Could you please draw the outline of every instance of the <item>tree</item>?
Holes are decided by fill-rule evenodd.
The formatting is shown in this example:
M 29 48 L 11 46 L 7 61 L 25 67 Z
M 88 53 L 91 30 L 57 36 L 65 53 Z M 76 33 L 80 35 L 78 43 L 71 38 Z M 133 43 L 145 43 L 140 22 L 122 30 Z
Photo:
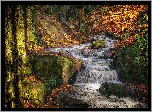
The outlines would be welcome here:
M 5 108 L 21 108 L 22 106 L 22 98 L 21 100 L 22 93 L 20 92 L 22 88 L 22 84 L 21 82 L 24 77 L 30 70 L 27 71 L 27 63 L 28 61 L 26 56 L 27 54 L 28 49 L 30 49 L 35 43 L 35 37 L 32 19 L 32 6 L 10 5 L 6 6 L 5 7 L 5 67 L 6 65 L 5 74 Z

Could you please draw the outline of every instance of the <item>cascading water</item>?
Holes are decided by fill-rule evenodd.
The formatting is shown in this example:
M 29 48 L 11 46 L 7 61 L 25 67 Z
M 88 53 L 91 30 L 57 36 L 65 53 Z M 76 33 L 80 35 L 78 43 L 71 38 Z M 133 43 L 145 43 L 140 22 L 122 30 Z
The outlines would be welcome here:
M 72 47 L 66 48 L 49 48 L 50 51 L 57 52 L 62 51 L 69 54 L 78 59 L 81 59 L 83 62 L 85 68 L 83 70 L 79 70 L 77 74 L 76 80 L 73 85 L 78 86 L 79 86 L 79 90 L 73 95 L 70 96 L 77 99 L 80 99 L 90 104 L 90 108 L 111 108 L 115 107 L 120 108 L 124 108 L 128 107 L 129 108 L 134 107 L 135 109 L 138 102 L 133 100 L 129 98 L 120 98 L 120 99 L 114 96 L 110 96 L 110 98 L 108 99 L 104 96 L 103 96 L 99 93 L 99 89 L 102 83 L 107 82 L 122 84 L 122 82 L 118 80 L 117 73 L 117 71 L 113 69 L 110 69 L 109 64 L 114 60 L 109 58 L 105 59 L 99 58 L 100 56 L 104 56 L 106 52 L 107 53 L 111 51 L 110 50 L 114 48 L 114 43 L 118 40 L 113 40 L 110 38 L 103 36 L 105 35 L 101 35 L 99 36 L 95 36 L 96 39 L 101 40 L 101 39 L 105 41 L 106 45 L 106 47 L 101 49 L 90 49 L 81 51 L 87 46 L 91 46 L 91 43 L 84 44 L 78 45 L 73 45 Z

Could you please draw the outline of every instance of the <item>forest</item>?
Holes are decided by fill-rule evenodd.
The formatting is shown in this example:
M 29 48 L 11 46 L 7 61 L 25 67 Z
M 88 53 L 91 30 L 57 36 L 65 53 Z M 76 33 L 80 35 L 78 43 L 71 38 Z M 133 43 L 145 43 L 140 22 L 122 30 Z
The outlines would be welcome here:
M 112 95 L 117 96 L 113 98 L 120 100 L 121 98 L 128 97 L 139 103 L 133 108 L 148 108 L 149 91 L 148 90 L 151 76 L 147 75 L 150 73 L 148 68 L 150 64 L 148 61 L 149 51 L 148 44 L 148 26 L 149 28 L 148 19 L 149 8 L 148 5 L 6 5 L 5 8 L 5 61 L 5 104 L 4 108 L 112 108 L 110 107 L 105 107 L 99 100 L 100 106 L 91 106 L 94 105 L 85 99 L 83 89 L 87 87 L 87 92 L 93 95 L 100 94 L 103 101 L 111 100 Z M 70 96 L 74 95 L 78 92 L 83 94 L 82 99 L 71 97 Z M 97 68 L 104 69 L 103 71 L 96 70 Z M 119 103 L 118 108 L 124 108 Z M 94 101 L 93 96 L 90 100 Z M 112 105 L 117 105 L 117 103 L 113 103 Z M 95 91 L 94 94 L 90 92 Z M 108 60 L 113 60 L 112 62 Z

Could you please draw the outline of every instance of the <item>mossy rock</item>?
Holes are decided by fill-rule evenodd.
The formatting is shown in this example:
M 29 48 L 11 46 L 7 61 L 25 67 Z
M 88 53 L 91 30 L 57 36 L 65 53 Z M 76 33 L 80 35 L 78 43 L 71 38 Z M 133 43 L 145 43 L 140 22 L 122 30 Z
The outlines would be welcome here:
M 22 82 L 21 97 L 22 104 L 23 103 L 26 101 L 35 106 L 36 108 L 40 108 L 44 103 L 44 84 L 39 81 L 35 79 L 28 80 L 26 77 Z
M 68 78 L 70 74 L 71 75 L 69 68 L 72 68 L 72 61 L 69 59 L 63 56 L 59 56 L 57 62 L 61 65 L 62 69 L 61 67 L 62 71 L 61 75 L 62 74 L 63 83 L 67 83 L 68 82 Z
M 38 74 L 42 79 L 44 81 L 49 78 L 49 77 L 54 76 L 58 79 L 60 79 L 62 76 L 63 83 L 66 83 L 67 84 L 69 79 L 73 74 L 76 70 L 80 69 L 82 65 L 82 61 L 74 58 L 63 53 L 64 54 L 56 55 L 42 55 L 36 56 L 35 60 L 34 58 L 31 58 L 30 61 L 33 73 L 34 74 Z
M 111 95 L 114 95 L 120 98 L 121 97 L 125 97 L 129 96 L 129 92 L 123 88 L 116 84 L 112 84 L 107 83 L 103 84 L 102 83 L 102 88 L 101 86 L 99 90 L 102 95 L 106 95 L 107 97 Z
M 97 41 L 93 41 L 93 43 L 92 48 L 97 49 L 105 47 L 105 41 L 103 40 L 95 40 Z
M 127 85 L 115 84 L 109 83 L 106 83 L 102 84 L 99 90 L 101 94 L 106 96 L 107 97 L 108 97 L 112 95 L 114 95 L 118 97 L 118 98 L 123 97 L 129 97 L 135 100 L 142 101 L 143 98 L 145 98 L 147 99 L 143 102 L 147 102 L 148 100 L 147 94 L 140 91 L 139 88 L 134 85 Z
M 66 55 L 61 55 L 63 56 L 59 56 L 58 59 L 59 64 L 62 66 L 62 74 L 63 84 L 68 84 L 68 81 L 70 77 L 74 74 L 74 72 L 81 68 L 82 64 L 82 61 L 74 58 L 73 57 L 69 57 Z
M 70 78 L 74 73 L 76 71 L 81 68 L 82 63 L 83 62 L 79 60 L 67 55 L 63 53 L 64 54 L 59 53 L 61 54 L 51 55 L 38 55 L 34 57 L 36 58 L 31 58 L 30 61 L 32 69 L 33 74 L 37 74 L 40 78 L 41 76 L 41 81 L 43 82 L 44 86 L 44 101 L 46 102 L 48 100 L 48 96 L 51 92 L 54 89 L 62 85 L 63 84 L 68 84 L 68 82 Z

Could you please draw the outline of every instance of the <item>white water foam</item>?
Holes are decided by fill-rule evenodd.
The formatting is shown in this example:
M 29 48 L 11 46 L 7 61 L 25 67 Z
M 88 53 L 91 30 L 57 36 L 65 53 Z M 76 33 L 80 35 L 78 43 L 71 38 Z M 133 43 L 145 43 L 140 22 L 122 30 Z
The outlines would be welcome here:
M 109 66 L 113 59 L 100 59 L 99 57 L 104 55 L 105 52 L 109 51 L 109 49 L 114 48 L 114 43 L 118 41 L 117 40 L 113 40 L 110 38 L 103 35 L 100 36 L 98 35 L 93 38 L 96 38 L 100 40 L 102 39 L 105 41 L 106 45 L 106 47 L 100 50 L 94 49 L 92 49 L 86 52 L 86 55 L 82 50 L 87 46 L 91 46 L 91 43 L 78 45 L 73 45 L 72 47 L 66 48 L 50 48 L 51 51 L 56 52 L 62 51 L 69 54 L 78 59 L 81 59 L 83 62 L 85 67 L 83 70 L 79 70 L 78 74 L 77 75 L 75 83 L 73 85 L 79 86 L 80 88 L 75 95 L 74 98 L 83 100 L 84 101 L 89 103 L 90 104 L 90 108 L 131 108 L 136 108 L 136 105 L 140 102 L 136 102 L 129 98 L 123 98 L 119 99 L 116 97 L 109 99 L 106 98 L 99 93 L 99 89 L 102 83 L 107 82 L 122 84 L 121 80 L 120 82 L 117 76 L 118 75 L 116 70 L 110 68 Z

